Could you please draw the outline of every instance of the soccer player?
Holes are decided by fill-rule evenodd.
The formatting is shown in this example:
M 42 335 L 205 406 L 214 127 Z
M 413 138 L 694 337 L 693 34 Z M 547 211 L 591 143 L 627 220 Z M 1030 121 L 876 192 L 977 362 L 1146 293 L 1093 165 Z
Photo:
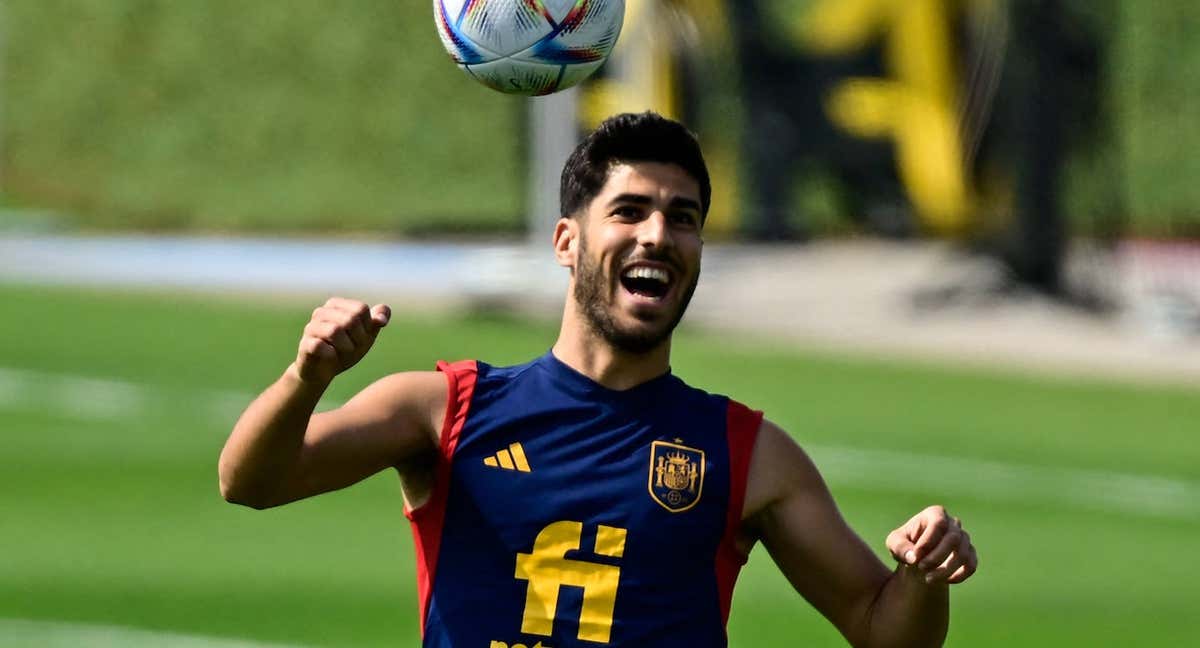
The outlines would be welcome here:
M 756 412 L 730 399 L 690 387 L 670 372 L 671 335 L 698 283 L 703 226 L 712 190 L 696 139 L 679 123 L 646 113 L 617 115 L 589 135 L 569 158 L 561 178 L 561 215 L 553 236 L 553 255 L 571 274 L 559 338 L 547 354 L 517 367 L 496 367 L 475 361 L 438 364 L 437 371 L 397 373 L 378 380 L 335 411 L 312 413 L 331 380 L 363 358 L 391 316 L 388 307 L 335 298 L 316 309 L 304 331 L 294 363 L 242 414 L 222 452 L 219 471 L 222 494 L 229 501 L 263 509 L 345 487 L 387 468 L 398 471 L 416 542 L 421 627 L 425 646 L 483 648 L 598 646 L 726 646 L 726 625 L 735 578 L 755 542 L 761 541 L 795 589 L 832 622 L 851 644 L 865 646 L 939 645 L 948 626 L 948 586 L 970 577 L 978 565 L 975 550 L 958 520 L 936 505 L 919 512 L 888 536 L 887 545 L 898 566 L 888 569 L 842 519 L 816 467 L 788 434 Z

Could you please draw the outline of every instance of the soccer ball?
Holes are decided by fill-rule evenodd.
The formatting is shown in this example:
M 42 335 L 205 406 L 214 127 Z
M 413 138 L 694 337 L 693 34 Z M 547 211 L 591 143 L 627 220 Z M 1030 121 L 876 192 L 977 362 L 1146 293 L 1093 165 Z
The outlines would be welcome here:
M 525 95 L 546 95 L 575 85 L 593 73 L 604 63 L 617 40 L 623 23 L 625 0 L 434 0 L 435 22 L 444 47 L 461 69 L 478 81 L 494 89 L 507 93 Z

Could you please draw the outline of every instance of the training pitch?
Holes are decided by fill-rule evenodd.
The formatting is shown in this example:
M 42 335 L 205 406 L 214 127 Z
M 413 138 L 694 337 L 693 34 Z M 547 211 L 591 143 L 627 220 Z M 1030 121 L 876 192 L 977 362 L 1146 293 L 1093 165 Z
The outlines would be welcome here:
M 312 304 L 273 304 L 0 286 L 0 417 L 0 645 L 177 646 L 409 646 L 418 644 L 412 543 L 394 474 L 382 474 L 350 489 L 276 510 L 257 512 L 223 503 L 218 493 L 215 461 L 239 410 L 289 363 Z M 810 450 L 850 523 L 882 556 L 885 533 L 928 503 L 944 503 L 970 529 L 981 558 L 980 573 L 953 591 L 949 646 L 1185 645 L 1200 635 L 1200 569 L 1193 557 L 1200 529 L 1200 391 L 1067 381 L 788 351 L 685 332 L 676 338 L 674 371 L 689 382 L 763 409 Z M 432 368 L 434 360 L 477 357 L 495 364 L 516 363 L 545 351 L 553 341 L 555 326 L 482 316 L 458 320 L 411 318 L 395 303 L 396 316 L 367 360 L 334 383 L 331 404 L 390 371 Z M 843 645 L 835 631 L 796 595 L 757 547 L 735 593 L 730 632 L 732 646 Z

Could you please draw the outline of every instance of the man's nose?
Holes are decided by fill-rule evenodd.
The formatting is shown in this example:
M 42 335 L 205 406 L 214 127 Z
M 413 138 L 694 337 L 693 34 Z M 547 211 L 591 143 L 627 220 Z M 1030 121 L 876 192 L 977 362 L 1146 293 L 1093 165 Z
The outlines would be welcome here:
M 641 223 L 638 232 L 638 241 L 640 245 L 647 247 L 668 247 L 672 242 L 671 235 L 666 216 L 661 210 L 655 210 Z

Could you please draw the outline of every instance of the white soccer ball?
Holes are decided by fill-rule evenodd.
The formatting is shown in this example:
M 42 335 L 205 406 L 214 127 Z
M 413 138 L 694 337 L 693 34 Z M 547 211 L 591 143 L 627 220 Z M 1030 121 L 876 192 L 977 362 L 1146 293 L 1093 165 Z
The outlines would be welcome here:
M 434 0 L 435 22 L 444 47 L 462 70 L 481 83 L 505 93 L 528 95 L 545 95 L 573 86 L 592 74 L 604 63 L 617 40 L 623 23 L 625 0 Z

